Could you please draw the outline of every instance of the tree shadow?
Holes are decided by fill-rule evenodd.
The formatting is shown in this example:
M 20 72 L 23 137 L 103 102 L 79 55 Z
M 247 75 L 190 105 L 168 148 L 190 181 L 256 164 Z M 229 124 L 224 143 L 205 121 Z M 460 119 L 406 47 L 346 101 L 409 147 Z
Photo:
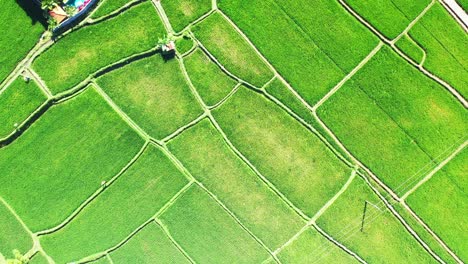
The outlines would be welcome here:
M 39 22 L 44 28 L 47 28 L 47 21 L 39 4 L 34 1 L 36 0 L 16 0 L 16 2 L 24 11 L 30 18 L 31 20 L 31 24 L 34 25 Z

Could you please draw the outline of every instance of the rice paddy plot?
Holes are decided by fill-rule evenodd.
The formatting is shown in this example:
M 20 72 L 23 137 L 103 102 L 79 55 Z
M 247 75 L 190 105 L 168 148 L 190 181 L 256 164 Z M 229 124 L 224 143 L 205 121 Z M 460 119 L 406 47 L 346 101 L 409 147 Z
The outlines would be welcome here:
M 76 261 L 87 256 L 103 251 L 115 246 L 146 221 L 155 215 L 187 182 L 184 176 L 161 150 L 150 145 L 136 162 L 111 185 L 85 208 L 79 215 L 63 228 L 52 234 L 41 237 L 41 245 L 56 262 L 61 263 Z
M 43 18 L 41 10 L 36 7 L 36 3 L 32 1 L 2 1 L 2 8 L 0 12 L 0 25 L 2 25 L 2 36 L 0 39 L 0 66 L 0 83 L 5 79 L 10 72 L 14 69 L 16 65 L 34 46 L 39 40 L 42 33 L 45 29 L 45 19 Z
M 235 93 L 230 99 L 213 113 L 215 118 L 231 141 L 273 185 L 288 198 L 311 218 L 341 187 L 349 174 L 349 169 L 317 138 L 310 132 L 276 105 L 253 91 L 243 88 Z
M 156 55 L 130 64 L 97 79 L 97 83 L 122 110 L 145 131 L 151 136 L 158 139 L 162 139 L 203 113 L 201 108 L 195 98 L 192 94 L 189 86 L 181 71 L 179 63 L 176 59 L 165 62 L 160 56 Z M 133 76 L 129 80 L 128 76 Z
M 223 16 L 219 13 L 215 13 L 193 28 L 195 35 L 208 50 L 209 52 L 213 54 L 226 69 L 238 77 L 258 87 L 262 86 L 273 77 L 273 74 L 264 61 L 258 55 L 255 51 L 247 42 Z
M 150 2 L 147 2 L 130 9 L 116 17 L 94 25 L 86 26 L 65 36 L 37 58 L 33 63 L 33 67 L 46 83 L 51 91 L 55 94 L 69 89 L 98 70 L 131 55 L 143 52 L 155 47 L 157 43 L 158 37 L 164 34 L 164 28 L 155 10 Z
M 384 0 L 371 0 L 367 1 L 355 0 L 345 0 L 345 2 L 351 6 L 354 10 L 374 27 L 389 39 L 393 39 L 397 37 L 424 9 L 424 8 L 430 4 L 431 0 L 417 0 L 413 1 L 399 0 L 390 1 Z
M 219 6 L 247 36 L 255 46 L 267 59 L 278 72 L 307 101 L 311 105 L 315 104 L 321 98 L 345 76 L 343 72 L 323 51 L 319 49 L 300 27 L 288 16 L 284 12 L 280 5 L 271 0 L 265 1 L 258 1 L 241 0 L 237 1 L 220 1 Z
M 120 248 L 110 254 L 113 263 L 153 263 L 155 262 L 163 264 L 184 263 L 188 264 L 190 262 L 163 231 L 162 228 L 153 221 L 146 226 Z
M 304 221 L 265 184 L 225 143 L 221 135 L 206 118 L 195 126 L 186 131 L 170 142 L 169 148 L 192 174 L 197 179 L 216 195 L 239 219 L 271 249 L 275 249 L 290 238 L 304 225 Z
M 162 5 L 169 20 L 175 32 L 179 32 L 181 31 L 192 22 L 199 18 L 211 10 L 212 6 L 212 0 L 171 0 L 169 1 L 162 1 Z
M 34 232 L 54 227 L 60 223 L 100 187 L 102 181 L 107 181 L 129 162 L 132 157 L 136 154 L 143 144 L 143 140 L 120 118 L 91 86 L 88 90 L 76 97 L 60 105 L 52 107 L 23 134 L 11 144 L 0 150 L 0 167 L 3 171 L 0 175 L 0 196 L 8 201 L 30 229 Z
M 434 175 L 407 198 L 407 203 L 442 240 L 465 262 L 468 258 L 468 247 L 466 243 L 468 236 L 465 231 L 468 224 L 466 217 L 466 212 L 468 208 L 466 201 L 467 196 L 465 191 L 468 186 L 468 181 L 466 175 L 468 160 L 468 151 L 465 149 L 453 159 L 441 170 Z
M 177 51 L 182 55 L 191 50 L 195 44 L 192 38 L 188 36 L 183 36 L 175 40 L 177 41 L 175 42 Z
M 448 83 L 456 89 L 466 98 L 468 95 L 468 89 L 466 84 L 468 83 L 468 56 L 466 50 L 468 43 L 468 38 L 466 33 L 462 28 L 440 4 L 436 3 L 421 19 L 408 33 L 420 47 L 426 51 L 426 59 L 423 64 L 423 67 L 440 78 Z
M 208 56 L 203 53 L 200 49 L 198 49 L 184 59 L 185 66 L 189 76 L 193 84 L 204 101 L 209 105 L 214 105 L 220 101 L 233 89 L 237 82 L 225 74 L 216 64 L 212 62 Z
M 322 106 L 318 110 L 318 115 L 333 132 L 346 148 L 359 160 L 377 175 L 386 184 L 399 193 L 415 184 L 415 180 L 419 179 L 425 172 L 435 166 L 431 159 L 399 126 L 395 121 L 391 119 L 385 111 L 353 82 L 348 82 Z
M 1 202 L 0 203 L 0 263 L 2 259 L 2 255 L 6 259 L 13 259 L 15 256 L 13 251 L 18 250 L 22 254 L 24 254 L 32 248 L 33 244 L 32 238 L 28 232 L 24 228 L 12 212 Z
M 46 96 L 33 80 L 26 82 L 20 76 L 13 82 L 7 88 L 0 93 L 0 110 L 0 138 L 3 138 L 7 136 L 11 133 L 22 123 L 46 100 Z
M 202 189 L 195 185 L 189 188 L 168 210 L 164 212 L 160 218 L 161 222 L 167 229 L 169 233 L 173 238 L 195 262 L 206 263 L 259 263 L 269 257 L 268 252 L 258 243 L 214 200 Z
M 352 79 L 371 99 L 375 105 L 381 109 L 425 152 L 432 158 L 440 162 L 445 158 L 444 154 L 447 148 L 455 149 L 468 137 L 468 115 L 465 108 L 443 87 L 435 82 L 407 63 L 389 48 L 385 47 L 376 54 Z
M 36 253 L 31 260 L 29 260 L 28 264 L 49 264 L 48 260 L 40 253 Z
M 109 14 L 117 10 L 122 7 L 126 4 L 130 2 L 132 2 L 128 0 L 103 0 L 96 8 L 96 10 L 92 13 L 91 18 L 98 18 Z
M 310 40 L 310 45 L 315 45 L 339 67 L 343 72 L 348 73 L 360 63 L 377 45 L 379 40 L 368 30 L 351 15 L 344 10 L 338 1 L 320 0 L 299 0 L 291 1 L 286 4 L 278 0 L 269 0 L 276 5 L 280 6 L 286 16 L 296 23 L 296 27 L 303 31 L 305 36 Z M 347 48 L 350 43 L 354 44 L 352 49 Z
M 380 200 L 367 185 L 362 178 L 356 177 L 348 188 L 325 212 L 317 221 L 317 224 L 328 234 L 336 240 L 364 259 L 369 263 L 437 263 L 437 261 L 431 257 L 417 241 L 386 208 Z M 320 248 L 316 258 L 325 258 L 330 255 L 336 253 L 337 249 L 329 246 L 325 246 Z
M 288 89 L 284 83 L 278 79 L 274 79 L 270 84 L 265 87 L 266 91 L 274 97 L 276 98 L 282 103 L 289 108 L 302 119 L 310 124 L 315 122 L 311 111 L 294 95 L 292 91 Z
M 400 215 L 405 221 L 422 240 L 426 243 L 428 247 L 446 263 L 449 264 L 456 264 L 457 262 L 446 250 L 436 239 L 432 234 L 431 235 L 401 203 L 393 205 L 394 208 Z
M 358 263 L 358 261 L 341 249 L 334 248 L 337 247 L 333 243 L 316 231 L 313 227 L 309 227 L 296 239 L 279 252 L 279 260 L 284 263 Z M 329 248 L 332 252 L 326 255 L 321 254 L 324 248 Z
M 424 61 L 425 51 L 412 39 L 410 35 L 406 34 L 400 39 L 400 40 L 396 42 L 396 46 L 405 54 L 416 63 L 421 65 Z

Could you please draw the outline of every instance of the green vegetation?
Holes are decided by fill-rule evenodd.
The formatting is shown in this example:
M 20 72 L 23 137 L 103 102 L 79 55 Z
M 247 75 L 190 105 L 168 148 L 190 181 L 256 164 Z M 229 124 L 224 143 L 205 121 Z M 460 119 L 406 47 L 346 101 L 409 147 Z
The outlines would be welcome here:
M 182 30 L 192 22 L 211 10 L 212 4 L 212 0 L 170 0 L 168 1 L 162 1 L 162 5 L 168 17 L 175 32 L 178 32 Z
M 155 262 L 163 264 L 180 263 L 190 263 L 172 242 L 160 227 L 153 222 L 151 222 L 140 231 L 125 244 L 116 251 L 112 252 L 111 257 L 114 263 L 153 263 Z
M 466 243 L 468 235 L 465 231 L 468 222 L 466 215 L 468 208 L 466 201 L 467 196 L 465 191 L 468 186 L 468 179 L 464 176 L 468 168 L 468 151 L 465 150 L 459 154 L 442 169 L 407 198 L 407 203 L 452 250 L 463 260 L 468 258 L 468 246 Z
M 395 209 L 406 222 L 418 235 L 434 252 L 436 254 L 446 263 L 453 264 L 457 263 L 455 259 L 449 254 L 431 234 L 419 223 L 418 224 L 417 220 L 399 203 L 392 206 L 395 208 Z
M 27 263 L 30 264 L 47 264 L 49 263 L 45 257 L 40 253 L 38 253 Z
M 411 39 L 411 37 L 406 34 L 400 39 L 400 40 L 396 42 L 396 46 L 404 53 L 409 57 L 415 62 L 418 64 L 422 63 L 423 61 L 424 56 L 425 52 L 422 48 L 418 46 L 418 44 L 414 42 L 415 41 Z
M 220 101 L 233 89 L 237 82 L 228 76 L 224 74 L 218 66 L 210 60 L 211 59 L 202 52 L 199 48 L 191 54 L 191 55 L 184 59 L 187 72 L 193 84 L 204 101 L 209 105 L 213 105 Z
M 316 0 L 299 0 L 291 1 L 285 4 L 277 0 L 273 0 L 274 4 L 279 6 L 284 10 L 284 15 L 296 23 L 296 27 L 300 28 L 304 32 L 303 35 L 308 39 L 311 45 L 315 45 L 335 64 L 344 72 L 349 72 L 358 65 L 360 61 L 376 47 L 378 43 L 378 39 L 368 31 L 365 27 L 355 20 L 353 16 L 345 12 L 338 1 Z M 354 44 L 352 49 L 346 48 L 350 43 Z
M 312 113 L 279 79 L 274 79 L 269 85 L 265 87 L 266 91 L 274 97 L 276 98 L 282 103 L 289 108 L 296 114 L 304 120 L 310 124 L 315 122 Z
M 256 54 L 254 49 L 248 44 L 229 22 L 218 13 L 215 13 L 201 23 L 195 26 L 193 30 L 196 36 L 202 43 L 225 67 L 225 68 L 238 77 L 259 87 L 263 86 L 268 80 L 272 78 L 273 74 L 263 60 Z
M 384 48 L 377 54 L 352 78 L 352 82 L 346 84 L 319 109 L 319 115 L 345 145 L 362 161 L 366 164 L 391 187 L 395 187 L 416 173 L 422 174 L 430 170 L 432 158 L 438 161 L 444 160 L 447 150 L 453 149 L 460 145 L 466 137 L 466 113 L 462 106 L 457 103 L 445 89 L 421 74 L 411 66 L 406 64 L 388 48 Z M 410 186 L 415 182 L 407 182 L 405 186 Z
M 279 257 L 280 261 L 287 263 L 357 263 L 357 261 L 350 255 L 340 249 L 322 235 L 312 228 L 309 228 L 304 232 L 294 241 L 280 252 Z M 328 248 L 327 252 L 322 252 L 322 248 Z
M 314 104 L 344 77 L 343 71 L 348 72 L 357 65 L 377 44 L 377 39 L 364 31 L 362 26 L 358 22 L 351 19 L 339 5 L 336 1 L 296 1 L 286 4 L 278 3 L 274 0 L 258 1 L 241 0 L 239 1 L 222 1 L 218 4 L 222 10 L 227 13 L 251 40 L 262 54 L 264 54 L 277 70 L 297 91 L 309 104 Z M 355 48 L 351 49 L 347 48 L 351 42 Z M 322 25 L 333 25 L 326 27 Z
M 153 56 L 133 63 L 110 73 L 98 79 L 97 82 L 119 107 L 126 113 L 148 133 L 153 137 L 161 139 L 173 132 L 180 127 L 190 122 L 202 113 L 202 109 L 199 107 L 197 102 L 183 76 L 177 60 L 164 61 L 160 56 Z M 133 76 L 129 80 L 128 76 Z
M 427 57 L 423 65 L 426 69 L 447 82 L 455 88 L 466 98 L 468 95 L 468 89 L 466 83 L 468 83 L 468 54 L 465 52 L 468 45 L 468 39 L 465 32 L 461 27 L 439 3 L 436 3 L 409 32 L 412 38 L 426 51 Z
M 392 215 L 378 198 L 360 177 L 356 177 L 349 187 L 317 221 L 317 224 L 336 240 L 343 244 L 370 263 L 437 263 L 418 243 Z M 331 247 L 329 246 L 320 249 L 321 254 L 329 254 Z M 360 230 L 363 218 L 364 206 L 367 201 L 366 212 L 364 218 L 364 228 Z M 381 207 L 380 211 L 375 206 Z
M 4 27 L 0 50 L 0 263 L 174 263 L 437 263 L 456 264 L 452 251 L 464 262 L 468 257 L 466 174 L 468 150 L 463 150 L 449 162 L 445 160 L 468 141 L 468 112 L 451 87 L 468 97 L 467 33 L 437 0 L 258 0 L 99 0 L 93 10 L 62 30 L 47 33 L 39 40 L 45 16 L 51 29 L 64 18 L 60 5 L 66 14 L 78 10 L 60 0 L 43 0 L 39 5 L 30 0 L 18 0 L 5 3 L 0 15 Z M 388 196 L 387 186 L 404 201 L 392 200 L 393 210 L 387 210 L 378 193 Z M 384 43 L 369 24 L 390 40 L 399 41 Z M 29 83 L 20 79 L 31 71 L 35 77 Z M 55 10 L 42 13 L 40 6 Z M 369 23 L 361 23 L 356 12 Z
M 33 80 L 27 83 L 19 77 L 8 87 L 4 91 L 0 93 L 0 111 L 0 134 L 0 138 L 5 137 L 15 130 L 15 124 L 19 125 L 26 120 L 28 116 L 38 108 L 46 99 L 45 95 Z
M 2 82 L 15 67 L 15 66 L 39 40 L 41 34 L 45 29 L 41 23 L 42 22 L 36 19 L 42 17 L 40 8 L 37 13 L 34 10 L 36 4 L 31 1 L 2 1 L 2 8 L 0 12 L 0 23 L 2 25 L 2 36 L 0 39 L 0 66 L 0 82 Z M 29 16 L 22 7 L 22 6 L 32 12 Z
M 0 196 L 6 199 L 32 231 L 37 231 L 56 226 L 61 222 L 88 197 L 100 187 L 101 181 L 111 179 L 136 153 L 144 142 L 138 136 L 111 108 L 91 87 L 82 94 L 64 104 L 51 108 L 19 138 L 13 144 L 1 149 L 0 164 L 2 171 L 0 178 Z
M 390 186 L 395 188 L 419 171 L 423 167 L 428 168 L 432 165 L 431 160 L 403 130 L 367 95 L 356 85 L 347 83 L 320 108 L 317 110 L 320 117 L 352 154 L 377 174 L 383 182 Z
M 183 175 L 160 150 L 150 146 L 138 160 L 113 184 L 86 207 L 73 222 L 53 234 L 41 237 L 41 243 L 43 247 L 54 260 L 59 263 L 69 262 L 107 249 L 116 245 L 139 226 L 155 215 L 157 211 L 165 205 L 187 182 Z
M 267 178 L 298 207 L 311 217 L 316 213 L 323 204 L 327 201 L 339 190 L 346 180 L 349 171 L 317 138 L 278 107 L 252 91 L 242 88 L 220 108 L 215 110 L 214 115 L 228 137 L 233 143 L 257 168 Z
M 111 263 L 107 257 L 102 257 L 97 260 L 90 263 L 92 264 L 111 264 Z
M 463 142 L 466 138 L 468 116 L 466 111 L 460 103 L 454 99 L 450 93 L 401 59 L 389 48 L 385 47 L 377 54 L 353 77 L 353 81 L 393 120 L 431 157 L 439 161 L 443 160 L 445 157 L 436 158 L 449 147 L 455 148 Z
M 169 148 L 181 161 L 192 174 L 196 178 L 215 194 L 220 200 L 238 216 L 241 221 L 271 249 L 277 248 L 300 230 L 304 223 L 300 217 L 293 211 L 260 180 L 240 158 L 225 144 L 222 137 L 206 118 L 205 119 L 170 142 Z
M 92 13 L 91 18 L 98 18 L 107 15 L 120 8 L 131 1 L 127 0 L 104 0 L 97 6 L 96 11 Z
M 370 0 L 366 1 L 356 0 L 345 0 L 352 8 L 373 26 L 389 39 L 396 38 L 409 24 L 412 21 L 424 10 L 424 8 L 430 4 L 431 0 L 419 0 L 415 1 L 399 0 L 394 0 L 390 1 L 386 0 Z
M 184 36 L 182 37 L 177 39 L 175 43 L 176 43 L 176 47 L 177 51 L 181 54 L 183 54 L 189 51 L 194 46 L 194 42 L 192 38 L 188 36 Z
M 0 258 L 2 254 L 6 259 L 11 259 L 15 257 L 14 250 L 24 253 L 31 249 L 33 245 L 32 238 L 15 217 L 13 213 L 1 202 L 0 203 Z
M 91 74 L 103 67 L 133 54 L 139 53 L 152 48 L 156 46 L 158 36 L 164 32 L 163 26 L 158 18 L 155 10 L 149 1 L 133 8 L 116 17 L 98 24 L 85 27 L 64 37 L 35 60 L 33 67 L 46 83 L 53 93 L 58 93 L 66 90 L 77 84 Z
M 161 216 L 161 220 L 168 229 L 172 236 L 194 261 L 201 263 L 259 263 L 269 257 L 268 253 L 245 231 L 235 221 L 230 215 L 206 193 L 199 187 L 193 186 L 181 197 Z
M 456 0 L 456 1 L 465 11 L 466 13 L 468 10 L 468 1 L 466 0 Z

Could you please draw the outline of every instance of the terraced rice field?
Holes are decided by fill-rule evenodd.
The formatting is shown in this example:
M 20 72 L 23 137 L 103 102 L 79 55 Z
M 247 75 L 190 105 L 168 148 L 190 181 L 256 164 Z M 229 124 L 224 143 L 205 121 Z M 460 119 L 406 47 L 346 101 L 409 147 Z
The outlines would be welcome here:
M 39 7 L 19 1 L 6 3 L 0 12 L 4 33 L 0 40 L 0 231 L 0 264 L 9 263 L 110 263 L 467 263 L 467 166 L 468 162 L 467 59 L 468 36 L 464 27 L 450 15 L 444 4 L 434 0 L 324 0 L 258 1 L 236 0 L 102 0 L 73 28 L 53 37 L 38 20 Z M 162 52 L 160 41 L 167 36 L 175 45 L 173 57 Z

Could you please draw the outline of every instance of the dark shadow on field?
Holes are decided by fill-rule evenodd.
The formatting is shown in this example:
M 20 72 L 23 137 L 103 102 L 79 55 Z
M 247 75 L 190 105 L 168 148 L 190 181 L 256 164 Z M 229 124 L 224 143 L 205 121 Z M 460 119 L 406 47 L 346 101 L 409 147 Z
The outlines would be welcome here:
M 39 22 L 46 30 L 47 26 L 47 22 L 43 14 L 43 11 L 39 5 L 33 0 L 16 0 L 16 2 L 24 11 L 30 18 L 31 20 L 31 24 L 34 25 Z

